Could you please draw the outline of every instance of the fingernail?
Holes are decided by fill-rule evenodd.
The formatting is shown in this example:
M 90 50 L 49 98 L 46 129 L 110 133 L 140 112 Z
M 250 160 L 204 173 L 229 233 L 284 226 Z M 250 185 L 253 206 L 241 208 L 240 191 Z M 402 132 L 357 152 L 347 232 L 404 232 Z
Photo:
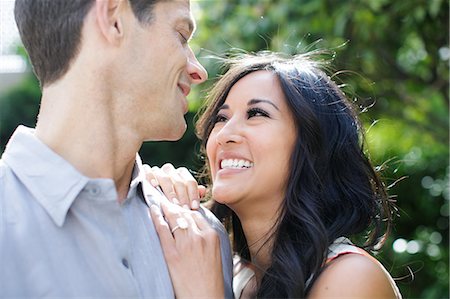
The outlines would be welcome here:
M 172 198 L 172 202 L 175 204 L 179 205 L 179 200 L 176 198 Z
M 193 200 L 191 203 L 192 210 L 193 209 L 198 209 L 199 207 L 199 202 L 197 200 Z
M 158 181 L 155 179 L 151 179 L 150 182 L 153 187 L 159 186 L 158 185 Z
M 186 209 L 190 210 L 189 206 L 185 204 L 184 203 L 183 208 Z

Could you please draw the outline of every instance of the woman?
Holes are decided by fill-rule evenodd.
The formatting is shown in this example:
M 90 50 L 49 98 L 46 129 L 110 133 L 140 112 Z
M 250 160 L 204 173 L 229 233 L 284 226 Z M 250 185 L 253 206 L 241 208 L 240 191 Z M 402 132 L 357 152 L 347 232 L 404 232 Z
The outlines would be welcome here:
M 326 297 L 391 298 L 401 297 L 395 284 L 383 266 L 365 251 L 378 249 L 383 243 L 385 230 L 390 230 L 391 211 L 385 188 L 364 152 L 362 144 L 363 130 L 354 108 L 339 88 L 307 54 L 286 58 L 273 54 L 262 53 L 258 55 L 249 55 L 232 61 L 230 69 L 216 84 L 209 95 L 204 111 L 197 124 L 198 135 L 202 141 L 202 151 L 207 155 L 206 168 L 212 184 L 211 193 L 213 199 L 212 210 L 223 221 L 231 233 L 233 248 L 238 257 L 235 267 L 234 289 L 236 298 L 260 297 L 265 298 L 322 298 Z M 152 213 L 160 237 L 173 239 L 172 243 L 163 243 L 164 252 L 173 252 L 179 237 L 185 245 L 188 239 L 168 209 L 164 207 L 173 235 L 160 228 L 165 224 L 155 208 Z M 193 277 L 177 273 L 195 273 L 194 267 L 189 270 L 186 260 L 193 259 L 187 245 L 178 253 L 185 258 L 169 256 L 169 266 L 173 281 L 192 281 Z M 359 236 L 368 233 L 363 249 L 353 245 L 347 237 Z M 202 285 L 217 285 L 213 274 L 202 278 Z M 211 261 L 211 273 L 218 273 L 220 266 Z M 191 220 L 188 224 L 197 227 L 196 222 Z M 210 263 L 202 257 L 201 263 Z

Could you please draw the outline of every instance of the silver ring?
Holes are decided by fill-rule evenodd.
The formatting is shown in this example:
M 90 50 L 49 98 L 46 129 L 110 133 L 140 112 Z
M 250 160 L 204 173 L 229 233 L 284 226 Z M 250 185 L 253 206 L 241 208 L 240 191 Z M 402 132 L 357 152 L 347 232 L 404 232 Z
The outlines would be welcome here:
M 181 218 L 177 218 L 176 221 L 177 225 L 173 228 L 172 227 L 171 233 L 173 234 L 177 229 L 181 229 L 184 230 L 188 228 L 188 224 L 187 219 L 179 217 Z

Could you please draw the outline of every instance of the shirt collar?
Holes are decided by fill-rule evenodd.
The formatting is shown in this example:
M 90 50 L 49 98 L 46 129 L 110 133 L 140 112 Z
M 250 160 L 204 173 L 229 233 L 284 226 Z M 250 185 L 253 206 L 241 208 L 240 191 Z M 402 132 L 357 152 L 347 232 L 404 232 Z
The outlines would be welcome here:
M 146 173 L 140 157 L 137 153 L 136 155 L 136 160 L 132 176 L 132 180 L 130 185 L 130 189 L 128 194 L 127 199 L 132 198 L 133 196 L 138 190 L 142 191 L 143 199 L 147 206 L 149 207 L 153 204 L 159 206 L 159 199 L 165 196 L 159 188 L 159 190 L 150 184 L 146 178 Z
M 23 126 L 19 126 L 15 131 L 7 145 L 2 158 L 6 164 L 10 167 L 29 192 L 31 193 L 47 212 L 53 220 L 57 226 L 61 227 L 64 223 L 67 213 L 75 199 L 83 189 L 89 189 L 89 184 L 95 180 L 84 176 L 69 163 L 53 151 L 35 136 L 34 129 Z M 141 190 L 147 205 L 160 203 L 154 198 L 160 198 L 162 193 L 148 183 L 143 165 L 140 156 L 137 154 L 127 199 L 134 198 L 137 192 Z
M 13 171 L 26 188 L 36 199 L 43 207 L 58 226 L 62 226 L 64 222 L 67 212 L 75 199 L 90 179 L 76 170 L 72 165 L 54 152 L 34 135 L 34 129 L 28 128 L 24 126 L 19 126 L 14 133 L 7 145 L 3 157 L 4 162 L 10 166 Z

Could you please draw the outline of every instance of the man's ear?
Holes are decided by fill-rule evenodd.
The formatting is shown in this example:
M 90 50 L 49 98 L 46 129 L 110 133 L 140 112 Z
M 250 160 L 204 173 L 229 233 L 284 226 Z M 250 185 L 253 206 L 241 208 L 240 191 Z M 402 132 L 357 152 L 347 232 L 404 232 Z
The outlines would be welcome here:
M 123 11 L 123 6 L 127 4 L 129 1 L 117 0 L 96 0 L 95 5 L 96 15 L 96 19 L 101 32 L 106 40 L 111 43 L 115 45 L 119 44 L 123 37 L 123 25 L 121 15 Z

